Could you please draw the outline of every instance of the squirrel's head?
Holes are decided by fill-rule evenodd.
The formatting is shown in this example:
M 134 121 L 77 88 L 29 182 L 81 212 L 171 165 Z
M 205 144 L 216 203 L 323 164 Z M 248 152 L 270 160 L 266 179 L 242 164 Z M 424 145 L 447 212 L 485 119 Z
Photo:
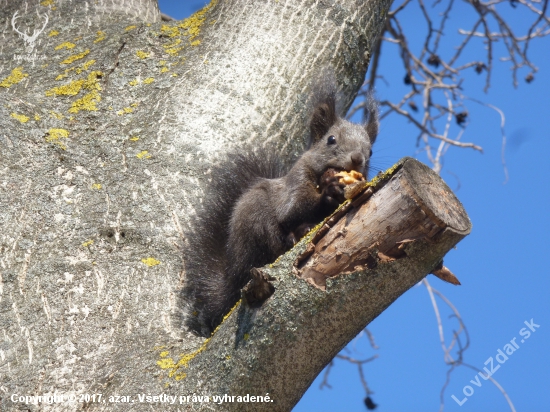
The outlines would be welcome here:
M 366 121 L 362 124 L 351 123 L 337 115 L 334 95 L 330 95 L 314 108 L 310 123 L 311 147 L 307 154 L 312 157 L 310 165 L 319 176 L 328 168 L 334 168 L 349 171 L 354 170 L 360 172 L 366 177 L 368 172 L 369 161 L 372 154 L 372 147 L 376 139 L 379 127 L 378 112 L 378 106 L 372 95 L 367 96 L 365 107 Z

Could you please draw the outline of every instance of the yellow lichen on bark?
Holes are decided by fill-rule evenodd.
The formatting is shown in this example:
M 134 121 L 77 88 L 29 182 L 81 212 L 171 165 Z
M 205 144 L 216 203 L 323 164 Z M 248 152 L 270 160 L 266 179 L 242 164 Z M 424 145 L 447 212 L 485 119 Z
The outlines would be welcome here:
M 64 143 L 62 143 L 61 139 L 63 139 L 68 138 L 69 134 L 68 130 L 63 129 L 59 129 L 51 128 L 45 138 L 47 143 L 53 143 L 59 146 L 61 149 L 66 150 L 66 147 Z
M 117 115 L 122 116 L 122 115 L 131 113 L 135 110 L 131 107 L 124 107 L 124 108 L 118 111 L 117 110 Z
M 161 263 L 160 261 L 154 258 L 150 257 L 149 258 L 145 258 L 141 260 L 144 264 L 150 267 L 155 266 Z
M 149 151 L 143 151 L 137 154 L 136 153 L 136 157 L 140 159 L 147 159 L 151 157 L 151 155 L 147 152 Z
M 81 79 L 73 81 L 65 85 L 53 88 L 45 92 L 46 96 L 76 96 L 83 90 L 88 90 L 89 92 L 82 97 L 73 102 L 68 110 L 69 113 L 77 113 L 82 110 L 94 111 L 98 111 L 97 104 L 102 100 L 99 91 L 101 90 L 101 86 L 98 80 L 103 74 L 101 71 L 94 71 L 90 73 L 86 79 Z M 82 66 L 87 69 L 94 61 L 93 59 Z
M 11 114 L 10 116 L 22 123 L 24 123 L 28 122 L 29 119 L 30 121 L 30 117 L 20 114 L 12 113 Z
M 163 36 L 171 39 L 170 43 L 162 46 L 167 54 L 175 56 L 186 46 L 178 36 L 187 36 L 189 46 L 196 46 L 200 44 L 200 40 L 196 39 L 201 31 L 201 26 L 206 22 L 206 14 L 217 4 L 218 0 L 212 0 L 208 5 L 180 23 L 175 25 L 169 24 L 163 24 L 160 29 Z
M 102 76 L 102 72 L 98 71 L 92 71 L 86 79 L 82 79 L 76 80 L 64 85 L 50 89 L 45 92 L 46 96 L 62 95 L 73 96 L 78 94 L 82 89 L 93 90 L 101 90 L 101 87 L 97 79 Z
M 15 84 L 21 82 L 24 78 L 28 77 L 28 74 L 23 72 L 23 67 L 17 67 L 11 71 L 10 75 L 9 75 L 0 82 L 0 87 L 8 88 Z
M 97 33 L 97 37 L 94 41 L 94 43 L 98 43 L 102 41 L 106 38 L 106 33 L 102 31 L 98 31 Z
M 66 49 L 71 49 L 77 46 L 73 43 L 69 42 L 64 42 L 55 47 L 55 50 L 60 50 L 65 48 Z
M 69 57 L 60 63 L 63 64 L 70 64 L 77 60 L 84 58 L 88 53 L 89 55 L 90 50 L 88 49 L 83 52 Z
M 93 111 L 98 111 L 97 104 L 101 101 L 101 97 L 98 92 L 95 90 L 85 95 L 81 98 L 72 103 L 71 108 L 68 109 L 68 112 L 73 113 L 77 113 L 82 110 Z
M 210 11 L 218 2 L 218 0 L 212 0 L 208 5 L 191 16 L 178 25 L 178 27 L 186 31 L 186 35 L 190 37 L 190 41 L 194 40 L 200 33 L 202 26 L 206 19 L 206 13 Z
M 173 359 L 168 357 L 169 353 L 167 350 L 160 353 L 161 360 L 157 361 L 157 365 L 162 369 L 169 369 L 168 375 L 170 378 L 174 377 L 178 381 L 188 376 L 185 372 L 177 373 L 181 368 L 187 368 L 190 361 L 206 349 L 207 345 L 215 334 L 226 320 L 235 310 L 241 304 L 241 300 L 239 300 L 224 317 L 221 322 L 212 333 L 210 337 L 204 340 L 200 347 L 192 353 L 180 355 L 180 358 L 176 364 Z M 249 336 L 247 333 L 248 337 L 245 339 L 248 340 Z

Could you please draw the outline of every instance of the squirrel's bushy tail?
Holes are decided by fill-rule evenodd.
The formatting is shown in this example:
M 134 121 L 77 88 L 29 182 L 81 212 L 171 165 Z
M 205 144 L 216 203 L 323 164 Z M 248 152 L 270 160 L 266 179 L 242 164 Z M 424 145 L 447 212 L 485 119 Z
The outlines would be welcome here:
M 266 150 L 254 152 L 229 153 L 226 158 L 211 169 L 212 180 L 208 185 L 203 202 L 197 211 L 197 218 L 191 222 L 186 231 L 186 244 L 184 254 L 186 275 L 182 295 L 185 305 L 185 324 L 189 329 L 202 336 L 209 336 L 238 299 L 239 290 L 233 286 L 226 284 L 227 257 L 226 253 L 230 220 L 233 209 L 240 196 L 260 178 L 276 178 L 285 175 L 288 169 L 277 157 Z M 234 294 L 228 294 L 228 291 L 236 289 Z

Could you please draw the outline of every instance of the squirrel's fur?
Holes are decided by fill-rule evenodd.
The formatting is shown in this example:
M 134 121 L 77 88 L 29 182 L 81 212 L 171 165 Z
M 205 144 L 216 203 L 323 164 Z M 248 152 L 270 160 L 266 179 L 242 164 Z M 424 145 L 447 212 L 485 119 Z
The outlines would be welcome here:
M 212 181 L 207 191 L 204 203 L 187 235 L 188 248 L 185 255 L 186 278 L 182 293 L 186 306 L 186 326 L 199 335 L 208 336 L 240 297 L 240 291 L 250 279 L 250 270 L 271 262 L 290 248 L 310 228 L 332 212 L 343 199 L 343 184 L 334 177 L 323 177 L 324 172 L 331 168 L 350 171 L 355 170 L 366 176 L 372 147 L 378 132 L 378 111 L 376 101 L 369 95 L 366 107 L 367 120 L 364 125 L 353 124 L 338 115 L 336 105 L 336 90 L 334 81 L 328 81 L 316 90 L 310 124 L 310 146 L 288 171 L 274 155 L 247 153 L 229 154 L 227 160 L 211 170 Z

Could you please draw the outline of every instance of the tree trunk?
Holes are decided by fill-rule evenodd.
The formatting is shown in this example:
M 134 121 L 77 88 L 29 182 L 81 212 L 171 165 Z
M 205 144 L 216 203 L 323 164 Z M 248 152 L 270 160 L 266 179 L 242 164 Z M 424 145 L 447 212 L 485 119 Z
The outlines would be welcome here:
M 407 258 L 386 264 L 387 272 L 363 270 L 328 280 L 326 293 L 293 276 L 292 261 L 301 250 L 293 250 L 275 269 L 277 293 L 257 312 L 239 306 L 207 344 L 185 332 L 181 323 L 178 290 L 184 280 L 182 248 L 185 228 L 208 181 L 209 168 L 229 147 L 270 144 L 284 156 L 304 150 L 308 99 L 318 73 L 331 65 L 341 86 L 344 110 L 351 103 L 363 80 L 373 46 L 392 1 L 386 0 L 298 1 L 214 0 L 204 9 L 182 22 L 161 23 L 156 2 L 147 0 L 77 2 L 69 0 L 0 1 L 2 39 L 0 53 L 0 222 L 0 409 L 5 410 L 43 410 L 46 405 L 21 402 L 19 396 L 62 394 L 63 400 L 50 406 L 52 410 L 146 410 L 168 407 L 164 401 L 148 404 L 139 394 L 202 395 L 269 395 L 274 402 L 257 404 L 226 403 L 219 409 L 289 410 L 323 366 L 361 328 L 435 265 L 445 249 L 426 250 L 414 272 L 405 267 L 413 252 L 406 248 Z M 365 292 L 361 300 L 368 302 L 358 320 L 352 318 L 356 305 L 349 298 L 354 287 Z M 132 406 L 108 396 L 131 396 Z M 101 402 L 83 396 L 101 392 Z M 180 409 L 191 409 L 186 397 Z M 381 295 L 369 295 L 376 285 Z M 319 335 L 331 336 L 320 345 Z

